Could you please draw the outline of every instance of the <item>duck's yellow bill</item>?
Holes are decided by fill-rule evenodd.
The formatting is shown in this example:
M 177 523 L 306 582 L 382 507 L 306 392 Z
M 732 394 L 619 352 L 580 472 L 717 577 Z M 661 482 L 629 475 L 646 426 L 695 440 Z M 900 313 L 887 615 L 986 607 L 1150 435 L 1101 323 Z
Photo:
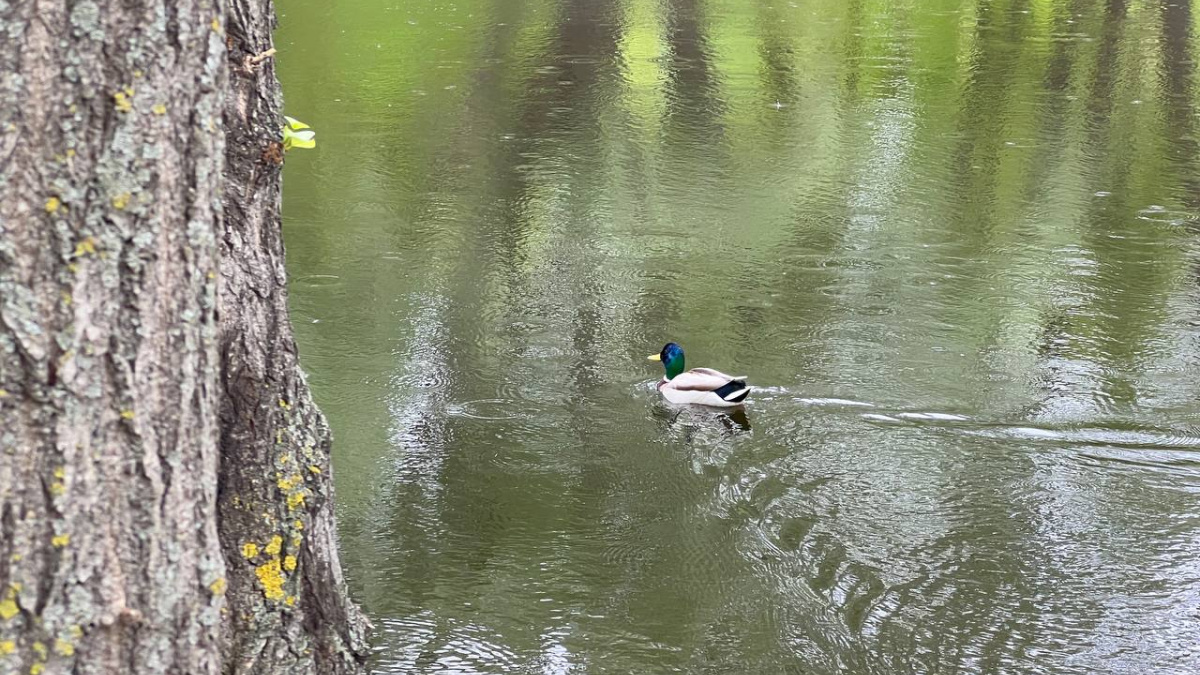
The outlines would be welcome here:
M 653 354 L 648 357 L 648 360 L 653 361 L 661 361 L 661 359 L 660 354 Z

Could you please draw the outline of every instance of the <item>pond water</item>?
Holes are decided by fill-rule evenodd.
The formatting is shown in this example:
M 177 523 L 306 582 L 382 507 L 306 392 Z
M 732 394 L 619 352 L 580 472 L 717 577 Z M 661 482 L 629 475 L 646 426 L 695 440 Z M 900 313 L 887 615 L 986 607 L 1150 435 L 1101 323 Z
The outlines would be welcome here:
M 510 673 L 1178 673 L 1200 671 L 1200 100 L 1196 59 L 1200 12 L 1185 0 L 929 0 L 409 0 L 399 2 L 293 0 L 280 4 L 279 63 L 289 113 L 317 129 L 318 148 L 288 154 L 284 221 L 293 310 L 304 367 L 335 432 L 334 460 L 343 558 L 353 593 L 375 623 L 376 672 Z M 744 412 L 725 414 L 666 406 L 653 386 L 663 370 L 644 358 L 672 339 L 684 345 L 689 363 L 747 375 L 756 388 Z

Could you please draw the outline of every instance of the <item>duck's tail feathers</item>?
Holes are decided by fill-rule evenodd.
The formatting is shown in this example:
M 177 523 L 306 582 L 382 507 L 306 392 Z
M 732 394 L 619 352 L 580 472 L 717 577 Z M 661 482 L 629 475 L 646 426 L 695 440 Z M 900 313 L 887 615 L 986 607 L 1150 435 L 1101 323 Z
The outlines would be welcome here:
M 714 391 L 714 393 L 726 402 L 734 403 L 738 403 L 746 399 L 750 392 L 750 388 L 744 380 L 734 379 Z

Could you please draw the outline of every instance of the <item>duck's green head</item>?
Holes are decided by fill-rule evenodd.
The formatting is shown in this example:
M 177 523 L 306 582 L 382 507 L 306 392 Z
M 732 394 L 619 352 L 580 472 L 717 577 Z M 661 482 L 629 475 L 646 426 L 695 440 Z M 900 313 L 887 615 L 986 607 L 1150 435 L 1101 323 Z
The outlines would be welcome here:
M 659 354 L 651 355 L 648 359 L 654 361 L 662 361 L 666 373 L 666 377 L 669 381 L 684 371 L 685 358 L 683 349 L 677 344 L 672 342 L 665 345 Z

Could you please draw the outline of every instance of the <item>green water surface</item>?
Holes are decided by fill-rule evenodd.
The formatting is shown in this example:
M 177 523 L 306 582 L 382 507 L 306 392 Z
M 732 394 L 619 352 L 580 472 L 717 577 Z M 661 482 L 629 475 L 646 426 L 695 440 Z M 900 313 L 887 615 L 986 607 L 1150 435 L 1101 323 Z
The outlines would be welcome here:
M 289 113 L 317 129 L 318 147 L 288 153 L 284 222 L 293 309 L 304 367 L 335 432 L 334 461 L 343 557 L 353 594 L 374 621 L 377 673 L 1192 673 L 1200 671 L 1200 107 L 1197 69 L 1200 11 L 1187 0 L 281 0 L 278 63 Z M 665 406 L 653 386 L 662 368 L 644 360 L 670 339 L 684 344 L 689 363 L 747 375 L 756 388 L 744 413 L 729 415 Z

